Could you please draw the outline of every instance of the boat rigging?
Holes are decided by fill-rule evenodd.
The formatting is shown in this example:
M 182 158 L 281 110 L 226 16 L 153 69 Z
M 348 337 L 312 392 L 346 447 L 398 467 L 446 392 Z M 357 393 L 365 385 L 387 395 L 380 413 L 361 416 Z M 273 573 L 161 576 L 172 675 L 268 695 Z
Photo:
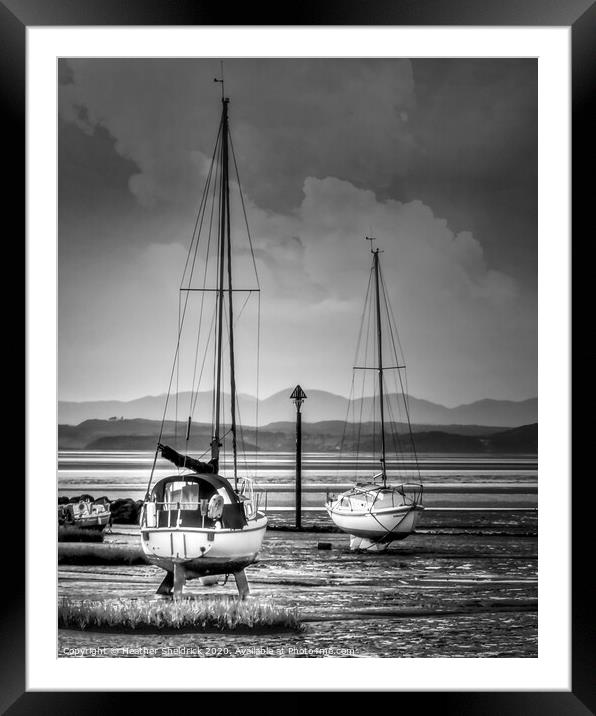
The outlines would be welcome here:
M 393 324 L 391 311 L 385 289 L 380 266 L 380 249 L 374 247 L 374 237 L 364 237 L 371 242 L 372 264 L 360 330 L 357 352 L 358 359 L 365 315 L 374 316 L 373 337 L 371 333 L 371 320 L 366 331 L 366 339 L 372 338 L 375 366 L 366 365 L 369 352 L 368 339 L 365 347 L 363 365 L 354 365 L 354 371 L 372 371 L 377 373 L 376 389 L 373 399 L 360 397 L 360 411 L 356 422 L 358 431 L 356 445 L 358 451 L 361 437 L 363 407 L 367 399 L 373 408 L 373 426 L 372 447 L 379 450 L 380 472 L 373 475 L 372 482 L 357 485 L 337 497 L 328 498 L 325 507 L 332 520 L 341 530 L 350 534 L 350 546 L 352 550 L 361 549 L 375 551 L 385 551 L 391 542 L 403 539 L 413 532 L 423 507 L 422 503 L 423 485 L 407 483 L 393 486 L 387 484 L 387 432 L 386 409 L 390 407 L 386 393 L 385 372 L 391 370 L 397 372 L 405 412 L 407 429 L 418 476 L 420 475 L 408 408 L 407 396 L 404 392 L 401 371 L 406 369 L 404 361 L 399 359 L 395 338 L 397 331 Z M 384 364 L 384 344 L 383 317 L 388 328 L 389 338 L 388 344 L 393 351 L 393 363 L 388 366 Z M 378 406 L 380 434 L 380 447 L 376 448 L 376 424 L 374 417 L 376 406 Z M 397 427 L 392 420 L 390 424 L 397 453 L 398 442 Z
M 240 291 L 257 294 L 260 290 L 246 213 L 229 126 L 229 99 L 225 95 L 222 76 L 222 84 L 221 115 L 215 146 L 198 213 L 180 287 L 178 332 L 175 352 L 159 435 L 140 519 L 142 548 L 149 561 L 165 570 L 166 574 L 158 590 L 159 594 L 181 596 L 184 584 L 189 579 L 234 574 L 240 597 L 245 597 L 249 590 L 244 568 L 256 560 L 267 527 L 267 517 L 260 511 L 252 480 L 247 477 L 239 477 L 236 360 L 234 294 Z M 184 454 L 166 444 L 166 417 L 173 384 L 176 378 L 176 415 L 173 438 L 177 436 L 179 395 L 178 386 L 183 341 L 182 333 L 190 312 L 189 301 L 194 292 L 201 292 L 200 310 L 195 347 L 189 415 L 186 425 Z M 231 157 L 236 171 L 236 180 L 245 221 L 257 286 L 249 289 L 236 289 L 233 280 L 230 181 Z M 188 455 L 198 393 L 210 345 L 214 351 L 213 372 L 212 426 L 208 462 Z M 231 439 L 233 486 L 222 473 L 221 451 L 228 435 Z M 164 477 L 152 484 L 159 455 L 180 469 L 177 474 Z M 215 296 L 211 326 L 202 331 L 205 299 L 209 295 Z M 229 372 L 229 426 L 224 428 L 224 367 Z M 192 285 L 195 268 L 203 263 L 203 285 L 199 288 Z M 216 287 L 207 286 L 208 269 L 215 264 Z M 203 256 L 199 255 L 200 239 L 206 236 L 207 245 Z M 199 347 L 203 333 L 204 359 L 199 362 Z M 227 338 L 227 361 L 224 361 L 225 343 Z M 217 236 L 212 243 L 213 227 Z M 258 398 L 258 368 L 257 364 L 257 402 Z

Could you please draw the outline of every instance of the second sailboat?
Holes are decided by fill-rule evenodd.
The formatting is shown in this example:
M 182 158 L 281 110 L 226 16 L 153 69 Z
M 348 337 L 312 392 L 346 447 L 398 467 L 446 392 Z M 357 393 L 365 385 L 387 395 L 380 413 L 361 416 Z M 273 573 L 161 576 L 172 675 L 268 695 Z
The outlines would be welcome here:
M 372 319 L 366 333 L 372 340 L 372 349 L 365 347 L 363 365 L 354 366 L 354 371 L 370 371 L 377 374 L 375 395 L 374 399 L 361 397 L 359 421 L 362 422 L 362 407 L 365 402 L 372 404 L 373 414 L 378 407 L 379 431 L 373 430 L 373 449 L 379 452 L 380 471 L 375 474 L 371 481 L 355 484 L 353 488 L 335 498 L 330 498 L 325 505 L 327 512 L 337 527 L 350 535 L 350 549 L 355 550 L 385 551 L 391 542 L 404 539 L 413 532 L 422 511 L 422 485 L 405 483 L 396 485 L 388 485 L 388 469 L 387 456 L 389 434 L 394 439 L 395 461 L 399 456 L 399 438 L 396 423 L 387 420 L 386 412 L 389 405 L 386 386 L 386 373 L 390 371 L 399 376 L 396 382 L 401 388 L 399 397 L 402 402 L 414 467 L 419 476 L 417 457 L 411 429 L 407 396 L 404 392 L 401 372 L 406 368 L 399 356 L 396 344 L 397 331 L 384 287 L 379 260 L 380 249 L 371 248 L 373 259 L 362 322 L 367 315 Z M 384 344 L 391 348 L 392 361 L 388 364 L 384 362 Z M 375 365 L 366 365 L 370 353 L 376 358 Z M 376 415 L 373 415 L 373 426 L 376 426 Z M 361 438 L 361 425 L 357 436 Z

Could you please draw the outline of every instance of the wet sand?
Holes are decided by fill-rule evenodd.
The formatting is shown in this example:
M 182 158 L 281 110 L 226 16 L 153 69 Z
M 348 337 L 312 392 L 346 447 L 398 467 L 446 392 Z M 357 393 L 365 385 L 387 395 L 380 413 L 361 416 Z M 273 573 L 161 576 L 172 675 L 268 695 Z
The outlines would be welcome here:
M 537 657 L 537 514 L 505 512 L 497 515 L 428 515 L 416 534 L 394 544 L 387 554 L 358 554 L 349 552 L 347 535 L 331 533 L 268 531 L 258 562 L 247 569 L 252 598 L 298 609 L 305 626 L 302 634 L 186 634 L 172 635 L 106 634 L 59 630 L 58 656 L 262 657 Z M 59 566 L 59 595 L 74 598 L 153 598 L 164 572 L 154 566 L 80 566 L 63 564 Z M 188 582 L 184 593 L 191 598 L 237 594 L 232 578 L 226 585 L 203 586 L 196 580 Z M 106 542 L 138 547 L 138 527 L 115 525 Z M 332 543 L 330 550 L 318 550 L 319 542 Z M 277 525 L 287 521 L 286 515 L 277 518 Z

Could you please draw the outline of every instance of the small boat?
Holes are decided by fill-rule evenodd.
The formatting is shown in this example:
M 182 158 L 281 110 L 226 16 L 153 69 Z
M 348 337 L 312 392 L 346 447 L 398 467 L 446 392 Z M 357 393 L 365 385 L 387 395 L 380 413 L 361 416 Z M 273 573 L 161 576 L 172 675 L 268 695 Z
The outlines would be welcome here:
M 403 390 L 403 383 L 399 371 L 405 370 L 404 362 L 399 360 L 395 339 L 397 330 L 392 321 L 392 315 L 380 272 L 379 257 L 380 250 L 371 246 L 373 260 L 363 315 L 375 322 L 371 330 L 363 331 L 375 340 L 372 350 L 366 349 L 363 356 L 376 355 L 376 366 L 355 366 L 353 371 L 373 371 L 377 373 L 376 392 L 372 405 L 378 409 L 380 428 L 374 439 L 379 446 L 381 469 L 367 482 L 355 484 L 351 489 L 336 497 L 328 497 L 325 507 L 331 519 L 338 528 L 350 535 L 350 550 L 385 551 L 392 542 L 404 539 L 413 533 L 422 511 L 423 484 L 416 483 L 388 484 L 387 463 L 388 435 L 385 375 L 387 371 L 398 371 L 398 384 L 402 386 L 401 394 L 412 453 L 418 475 L 420 475 L 411 427 L 407 398 Z M 383 317 L 387 326 L 388 344 L 392 349 L 394 360 L 387 366 L 383 361 L 384 336 Z M 395 440 L 396 456 L 399 442 L 394 422 L 388 426 Z
M 61 527 L 73 527 L 94 530 L 102 530 L 110 523 L 110 508 L 109 503 L 105 503 L 101 501 L 93 501 L 86 499 L 82 499 L 75 503 L 69 503 L 62 505 L 58 505 L 58 525 Z
M 351 536 L 350 545 L 351 550 L 384 551 L 391 542 L 404 539 L 414 531 L 423 507 L 421 503 L 422 493 L 422 485 L 404 484 L 397 486 L 387 486 L 386 482 L 377 485 L 374 481 L 369 484 L 357 484 L 350 490 L 342 494 L 337 500 L 327 502 L 326 509 L 336 526 Z M 383 478 L 380 473 L 372 479 Z
M 172 377 L 179 371 L 183 328 L 190 296 L 201 296 L 201 317 L 204 301 L 213 300 L 213 314 L 210 328 L 204 330 L 204 356 L 213 356 L 213 369 L 204 372 L 213 377 L 211 440 L 206 452 L 210 452 L 210 460 L 204 461 L 187 455 L 192 426 L 192 415 L 196 402 L 191 399 L 186 427 L 186 448 L 183 454 L 162 441 L 167 407 L 172 383 L 171 379 L 152 469 L 140 517 L 141 542 L 143 551 L 149 561 L 165 570 L 166 574 L 157 592 L 163 595 L 181 596 L 186 580 L 200 578 L 212 584 L 216 575 L 234 575 L 239 594 L 243 599 L 250 592 L 244 569 L 256 560 L 263 541 L 268 519 L 259 509 L 252 479 L 238 476 L 238 438 L 243 438 L 238 433 L 234 330 L 236 320 L 233 297 L 236 291 L 258 292 L 258 288 L 241 290 L 233 286 L 230 199 L 230 146 L 236 167 L 230 135 L 228 111 L 229 99 L 224 96 L 222 80 L 215 80 L 222 82 L 222 111 L 215 149 L 189 251 L 189 256 L 181 284 L 182 306 Z M 152 484 L 157 459 L 160 455 L 178 467 L 178 472 Z M 193 270 L 201 262 L 199 246 L 201 228 L 208 233 L 202 269 L 203 282 L 198 289 L 193 284 Z M 226 440 L 230 441 L 234 484 L 221 473 L 223 447 Z M 201 332 L 200 319 L 198 334 L 190 345 L 199 347 Z M 198 397 L 199 389 L 195 371 L 193 375 L 194 395 Z M 229 395 L 224 394 L 223 380 L 229 376 Z M 230 424 L 223 425 L 227 408 Z M 224 348 L 230 363 L 224 367 Z M 216 284 L 213 288 L 209 281 L 214 274 Z M 194 366 L 200 365 L 195 353 Z M 241 186 L 236 171 L 237 187 Z M 256 271 L 253 255 L 252 268 Z M 223 404 L 229 398 L 229 407 Z

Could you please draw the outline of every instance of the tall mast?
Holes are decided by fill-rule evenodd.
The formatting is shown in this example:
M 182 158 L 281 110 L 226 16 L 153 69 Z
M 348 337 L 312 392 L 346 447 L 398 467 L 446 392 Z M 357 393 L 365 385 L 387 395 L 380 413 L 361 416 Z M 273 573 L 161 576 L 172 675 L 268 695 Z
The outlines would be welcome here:
M 375 276 L 376 314 L 377 331 L 378 359 L 379 392 L 380 408 L 381 430 L 381 444 L 382 456 L 381 458 L 383 485 L 386 486 L 386 470 L 385 466 L 386 462 L 385 427 L 384 415 L 383 374 L 382 351 L 382 338 L 381 317 L 380 298 L 379 275 L 379 249 L 371 249 L 373 256 L 373 261 Z
M 235 364 L 234 353 L 234 326 L 233 303 L 232 266 L 231 238 L 230 215 L 230 202 L 228 172 L 228 146 L 227 123 L 226 121 L 223 150 L 223 159 L 224 163 L 226 180 L 224 189 L 225 193 L 225 202 L 227 221 L 227 262 L 228 284 L 229 319 L 229 339 L 230 363 L 231 425 L 234 479 L 235 488 L 237 488 L 237 447 L 236 402 Z
M 228 161 L 228 106 L 229 100 L 222 95 L 222 134 L 220 204 L 219 259 L 219 264 L 217 310 L 216 368 L 215 409 L 214 435 L 211 444 L 211 456 L 215 471 L 218 472 L 219 466 L 219 453 L 221 433 L 221 395 L 222 361 L 223 316 L 224 306 L 224 272 L 226 249 L 226 236 L 229 232 L 229 218 L 228 214 L 229 206 Z

